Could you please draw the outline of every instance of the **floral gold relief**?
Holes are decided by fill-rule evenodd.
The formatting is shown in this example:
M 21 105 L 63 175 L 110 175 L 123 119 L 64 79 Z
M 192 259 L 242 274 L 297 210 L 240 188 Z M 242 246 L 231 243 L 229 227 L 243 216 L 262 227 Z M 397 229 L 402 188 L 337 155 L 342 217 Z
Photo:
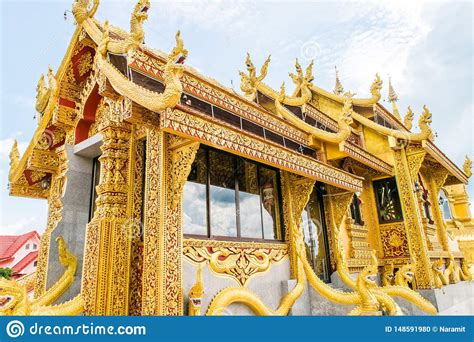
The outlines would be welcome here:
M 184 241 L 183 254 L 188 260 L 197 263 L 209 262 L 209 268 L 218 274 L 227 275 L 237 281 L 241 286 L 245 286 L 252 276 L 258 273 L 264 272 L 270 268 L 271 264 L 281 261 L 284 257 L 288 255 L 288 246 L 285 244 L 244 243 L 238 242 L 213 241 L 188 239 Z

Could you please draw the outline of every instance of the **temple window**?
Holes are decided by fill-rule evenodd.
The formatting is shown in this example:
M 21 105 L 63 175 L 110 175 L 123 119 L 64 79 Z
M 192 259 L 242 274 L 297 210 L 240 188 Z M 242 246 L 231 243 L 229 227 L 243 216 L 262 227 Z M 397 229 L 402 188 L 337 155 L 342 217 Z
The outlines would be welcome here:
M 363 219 L 362 221 L 361 206 L 362 202 L 357 194 L 354 194 L 350 207 L 351 216 L 354 221 L 355 226 L 356 225 L 363 226 L 364 224 Z
M 400 200 L 397 186 L 396 181 L 394 177 L 375 181 L 373 183 L 377 206 L 378 211 L 379 223 L 388 223 L 393 222 L 402 221 L 403 219 Z
M 311 264 L 315 273 L 325 281 L 330 282 L 330 270 L 329 247 L 327 234 L 327 230 L 324 217 L 323 190 L 320 184 L 316 184 L 311 194 L 307 205 L 302 214 L 302 224 L 307 257 Z
M 279 173 L 274 169 L 237 156 L 207 147 L 202 146 L 197 153 L 184 188 L 183 207 L 184 233 L 189 236 L 213 238 L 224 237 L 234 239 L 259 240 L 282 240 L 280 184 Z
M 450 207 L 449 201 L 446 193 L 445 190 L 441 189 L 439 193 L 439 204 L 441 208 L 441 210 L 443 214 L 443 218 L 446 220 L 452 220 L 452 213 Z

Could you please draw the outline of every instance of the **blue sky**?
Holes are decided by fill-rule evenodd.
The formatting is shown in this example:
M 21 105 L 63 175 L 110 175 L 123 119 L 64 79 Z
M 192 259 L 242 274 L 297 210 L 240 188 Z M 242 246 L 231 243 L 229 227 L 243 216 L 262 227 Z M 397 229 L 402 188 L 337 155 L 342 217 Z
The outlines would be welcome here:
M 266 81 L 277 89 L 283 80 L 289 84 L 288 72 L 293 71 L 294 60 L 297 56 L 304 65 L 314 58 L 315 83 L 327 89 L 334 87 L 334 65 L 338 66 L 344 87 L 360 96 L 367 96 L 375 73 L 379 72 L 384 81 L 384 98 L 386 98 L 389 74 L 400 99 L 398 105 L 402 114 L 410 104 L 418 117 L 425 102 L 433 113 L 433 127 L 438 136 L 435 143 L 458 165 L 462 165 L 465 154 L 474 157 L 473 130 L 473 6 L 471 2 L 444 2 L 386 1 L 382 2 L 261 1 L 153 1 L 145 27 L 147 45 L 168 52 L 174 46 L 174 34 L 180 28 L 189 56 L 187 63 L 227 86 L 233 86 L 239 91 L 238 71 L 243 70 L 246 51 L 250 52 L 256 65 L 260 65 L 269 53 L 273 55 Z M 0 233 L 16 233 L 34 229 L 43 232 L 46 222 L 47 208 L 46 201 L 9 197 L 7 187 L 9 154 L 14 137 L 23 151 L 37 126 L 34 117 L 35 88 L 40 74 L 46 72 L 49 63 L 55 71 L 65 52 L 75 27 L 70 12 L 65 22 L 63 12 L 70 9 L 73 1 L 0 1 L 0 41 L 1 45 L 0 122 Z M 102 0 L 96 17 L 128 30 L 130 14 L 135 2 Z M 470 186 L 470 195 L 474 198 L 474 188 Z

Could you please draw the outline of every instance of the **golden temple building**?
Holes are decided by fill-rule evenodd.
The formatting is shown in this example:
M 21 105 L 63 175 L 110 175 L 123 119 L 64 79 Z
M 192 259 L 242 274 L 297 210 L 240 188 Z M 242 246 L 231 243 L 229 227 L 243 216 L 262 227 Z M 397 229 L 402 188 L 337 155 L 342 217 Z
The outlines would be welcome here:
M 48 223 L 40 242 L 34 294 L 32 301 L 9 301 L 0 308 L 0 312 L 10 314 L 163 315 L 255 314 L 260 315 L 393 315 L 443 312 L 451 308 L 450 300 L 465 301 L 472 295 L 472 274 L 469 268 L 474 262 L 474 224 L 465 187 L 472 172 L 469 158 L 460 169 L 436 146 L 430 124 L 433 117 L 426 106 L 419 109 L 418 130 L 410 107 L 404 116 L 398 112 L 396 92 L 389 83 L 390 110 L 381 104 L 382 79 L 376 74 L 368 98 L 358 98 L 344 90 L 338 76 L 334 92 L 321 89 L 313 82 L 312 63 L 304 67 L 295 62 L 295 72 L 290 74 L 294 90 L 274 89 L 264 82 L 271 65 L 269 57 L 259 69 L 248 54 L 241 77 L 240 94 L 203 75 L 184 63 L 188 53 L 178 31 L 174 49 L 168 54 L 145 46 L 143 25 L 150 7 L 149 0 L 139 0 L 132 12 L 129 33 L 93 18 L 100 1 L 76 0 L 72 10 L 77 26 L 58 71 L 51 70 L 38 81 L 36 110 L 39 114 L 38 126 L 23 156 L 15 144 L 10 155 L 9 194 L 48 200 Z M 0 279 L 2 295 L 22 285 Z

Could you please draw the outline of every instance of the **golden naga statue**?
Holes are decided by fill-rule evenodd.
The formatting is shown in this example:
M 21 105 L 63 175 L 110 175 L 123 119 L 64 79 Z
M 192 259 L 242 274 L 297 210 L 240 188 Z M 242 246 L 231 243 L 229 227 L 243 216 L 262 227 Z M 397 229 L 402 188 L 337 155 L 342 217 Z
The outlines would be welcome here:
M 256 75 L 256 69 L 250 58 L 250 54 L 247 54 L 246 63 L 248 74 L 239 71 L 241 78 L 241 89 L 249 100 L 255 100 L 257 90 L 269 97 L 275 99 L 279 98 L 279 93 L 274 90 L 263 82 L 263 79 L 267 76 L 268 65 L 270 61 L 270 55 L 261 67 L 261 71 L 259 76 Z M 312 93 L 310 89 L 310 85 L 313 80 L 313 74 L 312 72 L 313 62 L 310 63 L 306 69 L 305 75 L 297 59 L 295 63 L 296 74 L 289 74 L 296 87 L 293 96 L 285 96 L 281 103 L 292 106 L 300 106 L 304 105 L 310 101 L 312 97 Z
M 92 7 L 89 9 L 90 4 L 90 0 L 76 0 L 73 5 L 72 10 L 72 12 L 78 24 L 82 24 L 86 19 L 91 18 L 93 17 L 96 12 L 99 5 L 99 0 L 94 0 L 93 3 Z
M 143 24 L 148 17 L 147 13 L 150 7 L 150 0 L 138 0 L 132 12 L 130 22 L 130 33 L 125 36 L 123 40 L 111 40 L 108 48 L 112 53 L 121 54 L 129 53 L 138 48 L 144 43 L 144 35 Z M 99 0 L 94 0 L 92 7 L 93 8 L 89 9 L 90 4 L 90 0 L 77 0 L 73 5 L 72 12 L 78 25 L 83 26 L 86 31 L 96 43 L 100 39 L 101 31 L 97 25 L 92 19 L 99 5 Z
M 348 315 L 374 315 L 381 314 L 380 305 L 374 294 L 370 289 L 377 287 L 376 279 L 378 272 L 378 262 L 375 256 L 375 252 L 373 252 L 372 257 L 373 263 L 369 266 L 365 267 L 359 274 L 357 278 L 357 289 L 362 299 L 362 303 L 351 311 Z
M 420 133 L 415 133 L 407 132 L 395 129 L 388 128 L 377 123 L 355 112 L 353 114 L 353 118 L 364 125 L 373 130 L 379 133 L 399 140 L 406 141 L 414 141 L 433 140 L 433 133 L 430 125 L 432 121 L 432 115 L 426 105 L 423 106 L 423 111 L 420 117 L 419 121 Z
M 444 275 L 442 268 L 444 264 L 443 258 L 439 258 L 439 260 L 437 260 L 432 264 L 432 268 L 435 280 L 435 287 L 438 288 L 442 288 L 443 285 L 448 285 L 449 283 Z
M 413 126 L 414 113 L 413 112 L 410 106 L 408 106 L 408 108 L 407 112 L 404 117 L 403 122 L 405 126 L 408 130 L 411 130 Z
M 355 315 L 378 315 L 382 307 L 390 315 L 401 315 L 402 313 L 398 305 L 385 293 L 374 293 L 372 289 L 375 287 L 375 280 L 373 276 L 377 274 L 378 264 L 374 253 L 372 264 L 366 267 L 359 275 L 356 286 L 356 292 L 345 292 L 334 289 L 322 281 L 315 273 L 307 259 L 305 248 L 300 227 L 294 223 L 292 205 L 290 200 L 288 209 L 289 215 L 290 228 L 292 231 L 291 247 L 296 251 L 297 258 L 296 269 L 296 278 L 297 282 L 294 288 L 281 299 L 279 307 L 274 311 L 267 307 L 260 298 L 248 289 L 243 287 L 233 288 L 227 288 L 219 292 L 212 300 L 207 311 L 206 315 L 220 315 L 227 307 L 233 303 L 240 303 L 245 305 L 258 315 L 287 315 L 294 303 L 301 295 L 304 290 L 305 284 L 305 275 L 310 285 L 319 293 L 330 300 L 340 304 L 357 305 L 356 309 L 352 310 L 350 314 Z M 437 311 L 433 308 L 430 312 Z
M 346 140 L 351 134 L 352 130 L 350 125 L 353 123 L 352 114 L 354 113 L 352 105 L 352 94 L 348 93 L 345 94 L 345 102 L 337 122 L 339 131 L 336 133 L 328 132 L 310 125 L 304 121 L 297 117 L 282 105 L 286 96 L 285 93 L 285 86 L 283 82 L 279 95 L 275 100 L 275 107 L 278 116 L 285 119 L 304 131 L 309 134 L 310 140 L 309 145 L 312 145 L 315 140 L 319 140 L 327 142 L 337 143 L 338 144 Z
M 382 274 L 382 286 L 392 286 L 394 282 L 394 266 L 392 262 L 389 266 L 390 267 L 385 267 Z
M 0 315 L 77 315 L 83 312 L 83 300 L 80 294 L 68 301 L 62 304 L 52 305 L 72 284 L 77 267 L 77 259 L 67 248 L 63 238 L 60 235 L 56 240 L 58 244 L 59 261 L 66 269 L 64 273 L 58 281 L 42 295 L 34 300 L 30 300 L 26 291 L 26 287 L 19 284 L 14 280 L 8 280 L 0 277 L 0 297 L 7 298 L 6 302 L 0 309 Z
M 48 86 L 46 86 L 44 74 L 41 75 L 36 88 L 37 91 L 35 108 L 40 114 L 44 113 L 51 98 L 51 94 L 56 94 L 59 88 L 58 83 L 54 75 L 52 68 L 49 65 L 47 74 L 48 78 Z
M 147 89 L 137 84 L 132 82 L 117 70 L 106 58 L 106 54 L 112 42 L 109 35 L 108 27 L 108 23 L 106 22 L 101 40 L 98 45 L 97 64 L 99 71 L 105 75 L 112 86 L 117 92 L 153 112 L 159 112 L 165 109 L 174 107 L 180 100 L 183 89 L 180 78 L 184 71 L 184 62 L 188 54 L 180 37 L 179 30 L 176 35 L 176 45 L 169 55 L 163 68 L 164 70 L 163 77 L 166 88 L 163 93 L 158 93 Z
M 463 170 L 467 177 L 470 178 L 472 175 L 472 162 L 468 156 L 466 154 L 465 159 L 463 166 Z
M 395 284 L 398 286 L 405 287 L 409 288 L 409 283 L 412 283 L 414 279 L 414 266 L 411 264 L 406 264 L 401 267 L 397 272 L 395 278 Z
M 246 62 L 247 72 L 248 70 L 248 75 L 240 71 L 239 74 L 241 77 L 241 83 L 240 87 L 243 92 L 249 97 L 254 97 L 257 90 L 257 86 L 259 82 L 263 81 L 267 74 L 269 64 L 271 59 L 271 55 L 268 56 L 266 60 L 263 64 L 261 68 L 259 77 L 256 74 L 256 68 L 251 60 L 249 52 L 247 53 Z
M 197 277 L 195 283 L 190 290 L 188 296 L 189 301 L 188 304 L 188 316 L 200 316 L 201 312 L 202 298 L 204 294 L 204 288 L 202 278 L 202 262 L 198 266 Z
M 392 297 L 400 297 L 414 304 L 422 310 L 430 314 L 436 314 L 437 310 L 430 301 L 427 300 L 417 292 L 407 287 L 396 285 L 388 285 L 381 287 L 375 287 L 371 289 L 377 299 L 381 305 L 386 308 L 386 311 L 390 314 L 399 314 L 400 309 Z M 339 238 L 335 240 L 335 255 L 337 271 L 344 283 L 353 289 L 357 288 L 356 283 L 351 276 L 348 270 L 347 265 L 343 251 L 342 243 Z M 339 227 L 333 226 L 336 238 L 339 236 Z M 372 254 L 372 259 L 376 261 L 375 251 Z M 392 272 L 392 279 L 393 277 L 393 270 Z

